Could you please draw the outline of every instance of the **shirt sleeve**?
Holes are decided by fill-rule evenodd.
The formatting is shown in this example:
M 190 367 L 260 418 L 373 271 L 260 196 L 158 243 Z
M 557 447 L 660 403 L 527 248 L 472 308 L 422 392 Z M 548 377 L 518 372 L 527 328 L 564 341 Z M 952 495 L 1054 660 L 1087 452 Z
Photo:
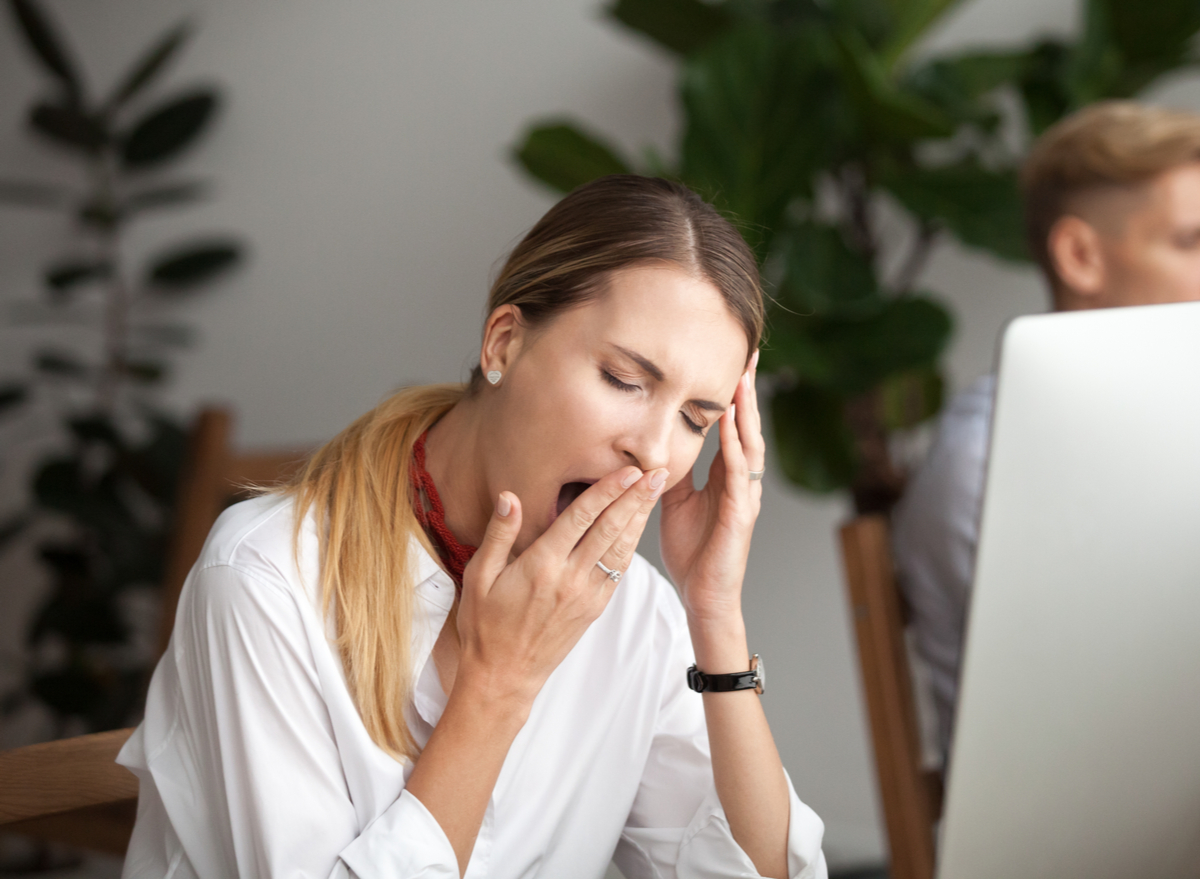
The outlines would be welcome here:
M 322 694 L 301 609 L 289 589 L 230 565 L 215 565 L 196 570 L 184 594 L 169 656 L 160 667 L 147 710 L 144 767 L 130 766 L 153 781 L 172 829 L 198 879 L 229 877 L 439 877 L 458 877 L 457 861 L 449 841 L 435 819 L 414 796 L 405 791 L 374 821 L 362 828 L 349 795 L 330 718 Z
M 956 398 L 942 418 L 934 444 L 892 514 L 893 542 L 900 587 L 913 611 L 913 628 L 918 652 L 927 665 L 938 718 L 938 747 L 943 757 L 949 749 L 966 620 L 972 586 L 986 474 L 995 376 L 985 376 Z
M 671 646 L 665 664 L 666 680 L 659 720 L 635 801 L 615 853 L 614 861 L 628 879 L 726 879 L 760 876 L 750 859 L 735 841 L 716 792 L 701 696 L 687 688 L 683 670 L 693 663 L 689 636 L 681 607 L 672 625 Z M 788 843 L 788 868 L 791 879 L 827 879 L 827 870 L 822 850 L 823 824 L 817 814 L 799 799 L 788 777 L 790 804 Z

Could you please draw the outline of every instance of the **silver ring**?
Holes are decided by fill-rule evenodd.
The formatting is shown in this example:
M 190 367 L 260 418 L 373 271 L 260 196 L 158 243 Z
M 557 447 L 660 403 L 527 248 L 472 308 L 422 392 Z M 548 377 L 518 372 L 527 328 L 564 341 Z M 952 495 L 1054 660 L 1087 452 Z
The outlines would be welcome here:
M 764 476 L 765 472 L 765 467 L 764 469 L 755 471 L 749 471 L 748 476 L 750 481 L 755 481 L 762 480 Z
M 596 564 L 606 575 L 613 583 L 619 583 L 622 577 L 622 572 L 609 568 L 600 561 L 598 560 Z

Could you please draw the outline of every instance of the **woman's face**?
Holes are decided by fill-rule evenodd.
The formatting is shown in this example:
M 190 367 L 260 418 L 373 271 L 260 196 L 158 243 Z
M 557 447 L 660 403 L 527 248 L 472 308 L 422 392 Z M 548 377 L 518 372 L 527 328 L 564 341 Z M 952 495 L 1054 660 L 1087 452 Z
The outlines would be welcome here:
M 484 453 L 488 496 L 494 498 L 503 490 L 513 491 L 522 500 L 523 525 L 514 551 L 522 552 L 587 485 L 630 463 L 644 470 L 669 469 L 668 488 L 689 474 L 707 433 L 730 403 L 748 359 L 746 334 L 712 283 L 694 278 L 674 265 L 652 264 L 623 269 L 612 276 L 607 292 L 590 303 L 569 310 L 535 331 L 522 327 L 509 309 L 500 309 L 489 319 L 481 361 L 484 370 L 498 369 L 504 375 L 498 387 L 483 387 L 489 435 Z

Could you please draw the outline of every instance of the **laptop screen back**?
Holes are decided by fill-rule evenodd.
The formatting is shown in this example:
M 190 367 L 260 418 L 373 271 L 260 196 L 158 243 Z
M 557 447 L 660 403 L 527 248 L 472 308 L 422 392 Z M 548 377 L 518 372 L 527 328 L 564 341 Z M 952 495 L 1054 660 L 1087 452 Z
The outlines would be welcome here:
M 937 875 L 945 879 L 1108 877 L 1200 877 L 1200 303 L 1037 316 L 1014 321 L 1004 339 L 978 556 Z

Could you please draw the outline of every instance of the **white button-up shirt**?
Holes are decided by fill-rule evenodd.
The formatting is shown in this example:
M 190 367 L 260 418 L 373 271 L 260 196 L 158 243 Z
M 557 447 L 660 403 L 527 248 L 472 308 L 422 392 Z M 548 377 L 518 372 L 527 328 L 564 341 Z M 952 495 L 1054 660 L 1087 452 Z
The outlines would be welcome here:
M 371 740 L 353 703 L 318 595 L 318 539 L 311 515 L 302 527 L 298 551 L 293 554 L 293 502 L 270 495 L 236 505 L 221 515 L 184 587 L 171 642 L 153 677 L 144 720 L 118 757 L 140 780 L 138 819 L 127 855 L 123 877 L 222 879 L 229 877 L 458 877 L 456 855 L 437 821 L 405 787 L 413 764 L 395 760 Z M 685 615 L 674 589 L 645 560 L 637 556 L 608 606 L 549 678 L 506 757 L 469 862 L 466 877 L 601 877 L 613 857 L 627 877 L 742 877 L 759 875 L 732 836 L 716 794 L 700 696 L 686 688 L 685 671 L 693 661 Z M 417 579 L 412 637 L 415 687 L 407 717 L 418 744 L 425 745 L 447 701 L 429 654 L 455 599 L 455 584 L 414 539 Z M 826 877 L 820 818 L 797 798 L 790 784 L 788 859 L 791 877 Z

